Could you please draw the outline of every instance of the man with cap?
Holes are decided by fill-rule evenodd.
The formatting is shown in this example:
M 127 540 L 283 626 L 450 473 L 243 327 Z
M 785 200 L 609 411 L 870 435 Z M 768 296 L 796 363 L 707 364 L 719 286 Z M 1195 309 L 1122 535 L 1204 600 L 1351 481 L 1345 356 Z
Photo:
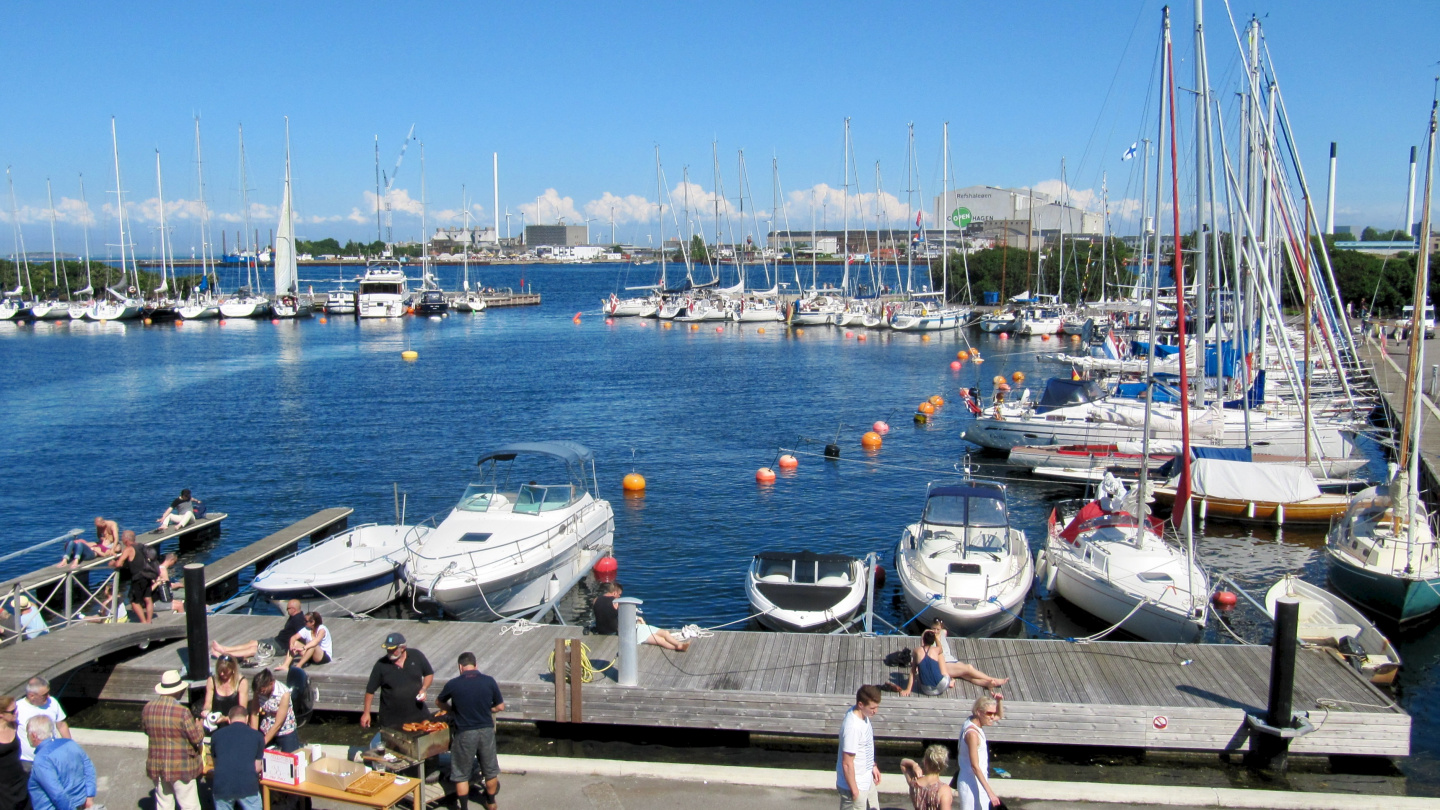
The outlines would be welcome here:
M 375 662 L 368 680 L 360 723 L 363 728 L 370 728 L 373 702 L 376 695 L 380 696 L 379 725 L 383 728 L 398 729 L 405 724 L 429 719 L 429 712 L 425 707 L 426 693 L 434 679 L 434 671 L 427 659 L 419 650 L 408 650 L 403 634 L 392 632 L 384 639 L 383 646 L 387 653 Z
M 146 704 L 142 711 L 141 726 L 149 741 L 145 774 L 155 783 L 154 798 L 156 810 L 175 810 L 176 804 L 183 810 L 201 810 L 196 778 L 202 773 L 201 752 L 204 730 L 188 709 L 177 701 L 175 696 L 187 691 L 188 685 L 179 670 L 169 670 L 163 673 L 160 683 L 155 686 L 157 697 Z

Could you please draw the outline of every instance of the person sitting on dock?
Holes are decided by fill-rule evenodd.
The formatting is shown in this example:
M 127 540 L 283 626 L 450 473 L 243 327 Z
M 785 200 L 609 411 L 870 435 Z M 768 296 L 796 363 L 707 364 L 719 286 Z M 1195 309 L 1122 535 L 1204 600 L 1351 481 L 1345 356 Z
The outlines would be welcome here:
M 168 531 L 172 524 L 176 528 L 181 528 L 193 522 L 196 517 L 196 508 L 203 504 L 200 500 L 192 497 L 191 490 L 187 489 L 181 489 L 180 495 L 174 500 L 158 520 L 160 532 Z
M 178 555 L 172 552 L 166 555 L 159 565 L 159 573 L 152 587 L 154 601 L 158 603 L 168 603 L 173 613 L 184 613 L 183 600 L 174 598 L 174 584 L 170 578 L 170 573 L 178 562 Z
M 292 665 L 303 667 L 311 664 L 320 665 L 328 663 L 333 660 L 333 640 L 319 612 L 312 612 L 305 615 L 305 627 L 298 631 L 292 639 L 283 665 L 275 669 L 280 672 L 287 672 Z
M 900 690 L 901 696 L 909 696 L 918 683 L 920 693 L 932 696 L 944 694 L 947 689 L 955 687 L 958 680 L 964 680 L 986 689 L 995 690 L 1009 681 L 989 676 L 971 665 L 950 658 L 946 642 L 947 631 L 942 621 L 938 620 L 921 635 L 921 646 L 914 650 L 906 686 Z
M 292 640 L 306 625 L 300 601 L 292 599 L 286 603 L 287 618 L 284 626 L 275 638 L 276 650 L 281 651 L 289 650 Z M 221 645 L 218 641 L 211 643 L 211 657 L 229 655 L 241 660 L 257 657 L 260 647 L 260 640 L 250 640 L 234 646 Z
M 28 641 L 50 632 L 40 611 L 28 597 L 22 594 L 15 599 L 15 609 L 19 612 L 20 631 Z M 8 613 L 5 618 L 9 618 Z
M 139 623 L 153 623 L 153 597 L 152 592 L 155 580 L 159 573 L 159 566 L 155 550 L 146 545 L 137 543 L 134 531 L 126 530 L 121 534 L 122 550 L 110 563 L 110 567 L 118 569 L 128 566 L 130 574 L 130 603 Z
M 654 645 L 666 649 L 685 653 L 690 647 L 690 642 L 679 639 L 673 634 L 666 630 L 649 626 L 637 611 L 636 620 L 636 635 L 637 643 Z M 623 594 L 622 586 L 618 583 L 609 583 L 606 587 L 602 587 L 602 598 L 609 595 L 611 604 Z M 618 626 L 618 611 L 615 619 Z M 600 623 L 597 617 L 597 630 Z
M 77 568 L 81 563 L 100 557 L 110 556 L 116 552 L 119 545 L 119 531 L 117 522 L 97 515 L 95 519 L 96 542 L 86 541 L 78 536 L 66 542 L 61 560 L 56 567 L 66 567 Z
M 600 595 L 593 601 L 594 630 L 596 634 L 605 635 L 616 635 L 618 631 L 618 610 L 614 601 L 622 594 L 622 586 L 616 582 L 608 582 L 600 585 Z

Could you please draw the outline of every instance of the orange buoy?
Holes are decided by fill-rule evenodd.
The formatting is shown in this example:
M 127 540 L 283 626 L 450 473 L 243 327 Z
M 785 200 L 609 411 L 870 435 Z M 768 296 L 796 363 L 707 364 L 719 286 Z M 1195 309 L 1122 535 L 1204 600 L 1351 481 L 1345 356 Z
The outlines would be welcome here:
M 803 329 L 798 327 L 794 330 L 796 335 L 800 335 L 803 334 Z
M 406 311 L 408 315 L 409 314 L 413 315 L 414 313 L 414 308 L 412 305 L 411 307 L 407 307 Z
M 930 335 L 926 334 L 922 334 L 921 339 L 922 342 L 929 342 L 931 338 L 930 339 Z
M 225 319 L 221 319 L 217 322 L 220 326 L 224 326 L 226 324 L 226 320 Z
M 618 561 L 613 557 L 609 556 L 605 556 L 596 561 L 593 569 L 597 582 L 614 582 L 618 573 Z
M 968 351 L 964 349 L 957 351 L 957 359 L 963 360 L 969 357 Z
M 773 483 L 776 478 L 776 474 L 774 470 L 768 467 L 763 467 L 757 470 L 755 477 L 757 482 L 762 483 Z
M 690 330 L 693 331 L 698 331 L 699 327 L 698 324 L 692 323 L 690 326 Z
M 959 360 L 955 360 L 950 362 L 950 368 L 957 371 L 962 368 L 962 364 Z
M 998 386 L 1005 383 L 1005 378 L 1001 375 L 996 375 L 992 381 L 994 385 Z
M 1237 604 L 1238 600 L 1236 593 L 1228 591 L 1217 591 L 1213 596 L 1213 600 L 1216 605 L 1225 608 L 1232 608 Z
M 624 476 L 622 483 L 623 490 L 627 492 L 640 492 L 645 490 L 646 486 L 646 479 L 641 475 L 635 472 L 632 472 Z
M 1051 336 L 1047 334 L 1042 334 L 1041 337 L 1042 341 L 1047 341 L 1049 340 Z
M 320 324 L 326 324 L 328 323 L 328 319 L 326 317 L 322 317 L 318 320 Z
M 759 327 L 757 331 L 758 331 L 759 334 L 764 334 L 766 330 L 765 329 L 764 327 Z
M 931 404 L 937 407 L 942 407 L 944 403 L 943 397 L 939 395 L 933 395 L 928 400 Z
M 969 351 L 970 356 L 973 358 L 977 358 L 980 356 L 980 352 L 978 348 L 974 348 L 972 347 Z
M 865 433 L 861 439 L 861 446 L 867 449 L 878 449 L 882 444 L 882 438 L 879 433 L 872 431 Z
M 918 405 L 917 411 L 924 414 L 929 415 L 935 413 L 935 407 L 930 402 L 926 401 Z
M 669 320 L 662 322 L 663 328 L 668 329 L 672 329 L 672 324 Z
M 999 335 L 999 339 L 1004 340 L 1009 340 L 1009 335 L 1005 332 L 1001 332 Z
M 844 337 L 847 339 L 852 338 L 854 335 L 853 331 L 849 330 L 845 330 Z
M 857 336 L 857 341 L 864 341 L 868 338 L 867 337 L 866 335 L 862 333 Z
M 777 463 L 780 468 L 786 470 L 795 469 L 798 465 L 798 460 L 793 455 L 785 454 L 780 456 Z
M 182 327 L 184 322 L 183 319 L 177 319 L 175 322 L 175 327 L 178 328 Z
M 881 420 L 874 422 L 871 429 L 882 436 L 889 433 L 891 428 L 885 421 Z

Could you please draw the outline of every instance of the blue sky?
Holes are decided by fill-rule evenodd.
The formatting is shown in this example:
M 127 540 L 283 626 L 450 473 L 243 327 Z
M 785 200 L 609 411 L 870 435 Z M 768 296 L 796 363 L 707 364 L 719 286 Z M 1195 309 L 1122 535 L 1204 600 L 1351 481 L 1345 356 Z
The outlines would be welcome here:
M 874 195 L 876 160 L 894 202 L 880 207 L 891 220 L 905 216 L 906 123 L 915 123 L 918 185 L 927 201 L 940 189 L 940 124 L 950 121 L 954 183 L 1056 187 L 1063 156 L 1078 200 L 1097 193 L 1105 170 L 1114 200 L 1138 195 L 1138 161 L 1120 162 L 1125 147 L 1154 128 L 1151 87 L 1161 3 L 672 3 L 576 4 L 290 3 L 284 4 L 18 2 L 6 10 L 9 53 L 0 128 L 0 159 L 12 167 L 27 249 L 48 250 L 47 176 L 62 212 L 61 249 L 79 252 L 78 174 L 83 172 L 98 245 L 115 241 L 113 217 L 101 207 L 115 200 L 109 121 L 116 116 L 124 182 L 142 254 L 154 237 L 155 149 L 163 153 L 167 207 L 181 254 L 195 241 L 196 192 L 193 115 L 202 116 L 208 205 L 233 242 L 240 206 L 236 125 L 245 124 L 253 226 L 268 232 L 281 194 L 284 116 L 289 115 L 300 236 L 374 238 L 374 137 L 380 135 L 380 165 L 388 172 L 412 123 L 424 143 L 432 225 L 454 220 L 467 184 L 475 217 L 491 221 L 491 152 L 500 153 L 500 209 L 525 210 L 530 221 L 617 214 L 620 240 L 646 242 L 655 192 L 654 149 L 658 144 L 672 193 L 688 165 L 696 208 L 713 192 L 711 142 L 717 140 L 726 197 L 737 196 L 736 150 L 744 147 L 756 206 L 771 210 L 770 158 L 777 157 L 792 226 L 809 228 L 808 203 L 840 188 L 842 120 L 851 117 L 860 192 Z M 1261 14 L 1311 186 L 1323 205 L 1329 141 L 1340 142 L 1337 223 L 1400 227 L 1409 148 L 1421 143 L 1440 47 L 1440 16 L 1434 3 L 1386 3 L 1383 14 L 1358 4 L 1232 0 L 1237 20 Z M 1236 47 L 1222 2 L 1206 2 L 1212 86 L 1221 94 L 1237 90 Z M 395 186 L 395 238 L 419 238 L 420 146 L 412 143 Z M 1177 76 L 1191 87 L 1192 9 L 1183 3 L 1174 10 Z M 838 203 L 823 207 L 832 227 L 839 227 Z

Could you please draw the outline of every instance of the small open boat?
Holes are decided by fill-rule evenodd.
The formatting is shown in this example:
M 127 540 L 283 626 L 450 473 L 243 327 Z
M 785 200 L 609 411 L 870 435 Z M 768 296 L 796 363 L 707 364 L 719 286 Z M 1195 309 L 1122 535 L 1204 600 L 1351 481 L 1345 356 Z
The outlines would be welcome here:
M 1401 665 L 1401 658 L 1389 640 L 1356 608 L 1340 597 L 1291 575 L 1281 579 L 1267 591 L 1265 599 L 1266 609 L 1273 618 L 1277 600 L 1284 595 L 1300 600 L 1298 637 L 1303 643 L 1327 648 L 1355 667 L 1375 684 L 1384 685 L 1392 684 Z
M 747 596 L 759 622 L 773 629 L 792 632 L 832 629 L 846 624 L 863 606 L 869 581 L 862 561 L 848 555 L 801 552 L 762 552 L 753 558 L 747 580 Z

